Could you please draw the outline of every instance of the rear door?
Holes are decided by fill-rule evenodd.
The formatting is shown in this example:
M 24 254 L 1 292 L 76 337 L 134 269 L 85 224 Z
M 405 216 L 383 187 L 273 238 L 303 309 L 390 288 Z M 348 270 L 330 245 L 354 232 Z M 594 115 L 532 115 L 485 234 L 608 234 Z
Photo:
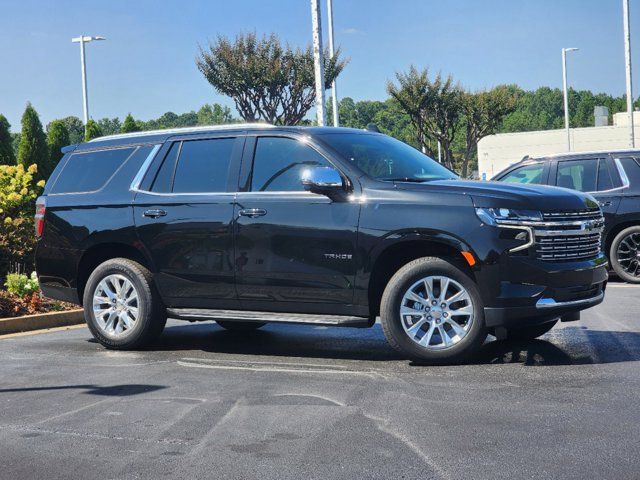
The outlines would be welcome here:
M 344 312 L 344 306 L 353 302 L 357 231 L 360 207 L 359 202 L 345 201 L 333 201 L 326 196 L 304 191 L 300 175 L 307 166 L 335 166 L 318 149 L 307 142 L 305 137 L 278 135 L 259 135 L 247 137 L 235 215 L 236 231 L 236 260 L 238 294 L 243 308 L 253 310 L 288 311 L 304 313 L 330 313 L 332 306 L 340 306 L 339 312 Z
M 576 159 L 558 160 L 554 176 L 557 186 L 568 188 L 591 194 L 597 199 L 602 210 L 607 224 L 611 222 L 618 208 L 620 201 L 619 192 L 616 188 L 616 177 L 612 173 L 613 166 L 609 157 L 603 156 L 585 157 Z
M 237 175 L 244 136 L 228 135 L 177 138 L 164 145 L 148 174 L 153 177 L 145 180 L 146 190 L 139 191 L 135 199 L 134 214 L 138 236 L 155 265 L 157 286 L 168 304 L 175 307 L 210 308 L 235 308 L 237 300 L 234 282 L 232 221 L 233 217 L 234 189 L 229 187 L 237 182 Z

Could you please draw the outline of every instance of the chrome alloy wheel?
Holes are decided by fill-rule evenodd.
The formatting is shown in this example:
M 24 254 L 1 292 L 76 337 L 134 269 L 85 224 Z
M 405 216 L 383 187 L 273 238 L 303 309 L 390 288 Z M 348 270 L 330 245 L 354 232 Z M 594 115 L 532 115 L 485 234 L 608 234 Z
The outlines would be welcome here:
M 625 272 L 630 275 L 636 277 L 640 276 L 640 233 L 636 233 L 634 232 L 622 239 L 617 249 L 617 261 Z
M 139 314 L 139 305 L 138 294 L 132 282 L 122 275 L 114 274 L 107 276 L 98 283 L 93 295 L 93 312 L 98 326 L 108 337 L 124 337 L 135 327 Z
M 462 285 L 454 280 L 445 276 L 429 276 L 414 283 L 403 296 L 400 307 L 401 322 L 406 334 L 416 343 L 427 350 L 440 350 L 452 347 L 460 342 L 469 332 L 474 320 L 474 310 L 470 295 Z

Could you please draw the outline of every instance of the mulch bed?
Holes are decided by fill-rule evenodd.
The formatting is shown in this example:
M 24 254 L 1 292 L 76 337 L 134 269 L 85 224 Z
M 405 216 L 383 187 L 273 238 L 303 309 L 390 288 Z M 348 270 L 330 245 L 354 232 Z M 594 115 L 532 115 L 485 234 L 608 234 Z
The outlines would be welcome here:
M 26 315 L 31 315 L 40 313 L 44 313 L 77 309 L 77 305 L 51 300 L 41 296 L 39 293 L 35 293 L 21 297 L 10 293 L 4 290 L 0 290 L 0 318 L 16 317 Z

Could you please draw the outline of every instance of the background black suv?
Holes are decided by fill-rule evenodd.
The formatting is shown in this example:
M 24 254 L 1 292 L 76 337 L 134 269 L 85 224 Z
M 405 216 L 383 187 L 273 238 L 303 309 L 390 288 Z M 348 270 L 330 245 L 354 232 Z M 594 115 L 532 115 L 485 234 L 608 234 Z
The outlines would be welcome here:
M 348 129 L 236 125 L 119 135 L 68 148 L 37 202 L 36 229 L 39 236 L 35 261 L 42 291 L 51 297 L 83 304 L 89 329 L 102 344 L 111 348 L 135 348 L 161 333 L 168 316 L 189 320 L 213 319 L 226 329 L 248 331 L 273 321 L 343 326 L 372 326 L 378 314 L 389 343 L 409 357 L 431 361 L 460 360 L 476 351 L 488 334 L 532 339 L 548 331 L 560 317 L 566 321 L 579 319 L 579 311 L 602 302 L 607 279 L 606 260 L 600 251 L 601 211 L 592 196 L 560 188 L 460 181 L 455 174 L 410 146 L 379 133 Z
M 589 193 L 597 199 L 605 217 L 605 228 L 603 236 L 603 248 L 615 273 L 621 278 L 629 282 L 640 283 L 640 150 L 622 150 L 579 153 L 570 153 L 538 158 L 526 158 L 494 176 L 493 180 L 516 183 L 553 185 Z

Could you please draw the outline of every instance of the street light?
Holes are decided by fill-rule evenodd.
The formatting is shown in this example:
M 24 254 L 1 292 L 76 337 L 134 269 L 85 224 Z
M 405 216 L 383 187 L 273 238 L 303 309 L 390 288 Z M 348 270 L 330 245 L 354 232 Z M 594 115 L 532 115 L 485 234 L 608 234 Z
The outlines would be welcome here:
M 568 95 L 567 79 L 566 56 L 567 52 L 577 51 L 579 48 L 562 48 L 563 81 L 564 106 L 565 124 L 565 128 L 567 136 L 567 150 L 571 151 L 570 133 L 569 124 L 569 118 Z
M 327 0 L 328 18 L 329 53 L 331 59 L 335 54 L 334 44 L 333 21 L 333 13 L 332 0 Z M 339 117 L 336 80 L 334 76 L 332 83 L 332 101 L 333 119 L 333 123 L 334 127 L 339 127 Z
M 89 118 L 88 105 L 88 97 L 87 88 L 86 71 L 85 48 L 85 43 L 93 41 L 105 40 L 105 37 L 99 36 L 83 36 L 72 38 L 72 43 L 80 43 L 81 66 L 82 76 L 83 98 L 83 107 L 85 130 L 85 134 L 86 132 L 87 126 Z
M 315 81 L 317 122 L 319 126 L 325 126 L 326 122 L 325 103 L 325 91 L 324 72 L 323 53 L 322 38 L 321 17 L 319 0 L 310 0 L 311 4 L 312 16 L 313 47 L 314 61 L 314 73 Z
M 629 145 L 631 148 L 635 148 L 634 128 L 633 105 L 632 80 L 631 51 L 630 29 L 629 12 L 629 0 L 623 0 L 623 14 L 624 32 L 625 54 L 626 87 L 626 93 L 629 135 Z

